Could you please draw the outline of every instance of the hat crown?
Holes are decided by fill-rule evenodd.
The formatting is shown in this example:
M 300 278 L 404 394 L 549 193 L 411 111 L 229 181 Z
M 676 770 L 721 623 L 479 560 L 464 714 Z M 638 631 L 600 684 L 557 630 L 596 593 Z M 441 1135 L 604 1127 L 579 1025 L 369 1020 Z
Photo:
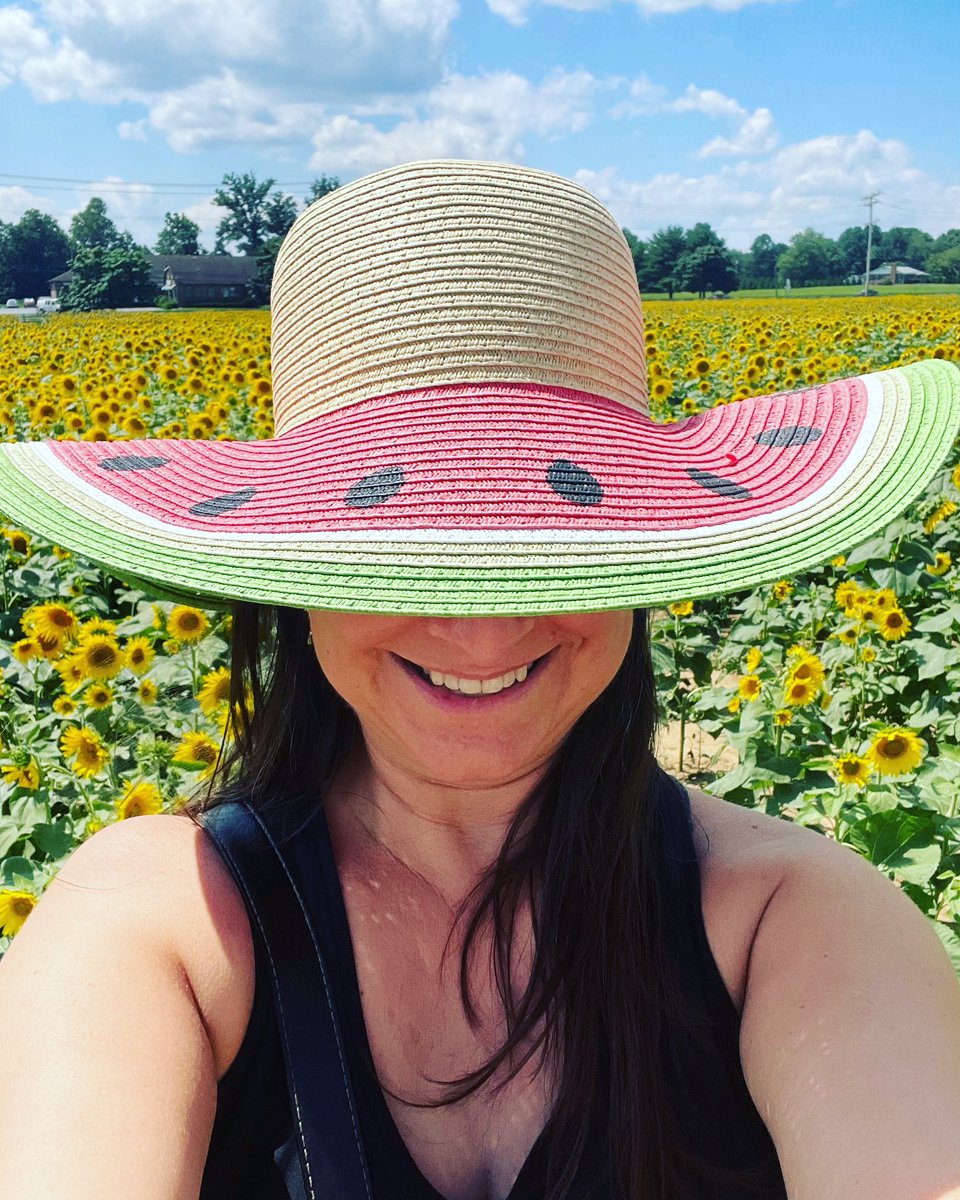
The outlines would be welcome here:
M 378 172 L 336 189 L 306 208 L 294 222 L 278 253 L 271 294 L 274 419 L 278 437 L 329 411 L 376 396 L 452 383 L 526 382 L 565 387 L 613 399 L 648 414 L 642 313 L 633 260 L 621 228 L 600 202 L 583 187 L 552 173 L 500 163 L 425 159 Z

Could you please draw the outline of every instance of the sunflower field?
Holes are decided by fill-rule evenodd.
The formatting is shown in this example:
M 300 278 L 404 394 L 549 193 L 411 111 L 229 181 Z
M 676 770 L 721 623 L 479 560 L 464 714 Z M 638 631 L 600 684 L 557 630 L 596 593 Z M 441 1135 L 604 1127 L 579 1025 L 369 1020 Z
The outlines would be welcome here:
M 960 975 L 960 538 L 960 445 L 900 519 L 812 572 L 709 601 L 683 601 L 651 615 L 662 719 L 679 724 L 679 766 L 687 777 L 715 795 L 815 828 L 872 861 L 929 917 Z M 134 591 L 63 547 L 45 543 L 0 514 L 0 955 L 23 925 L 44 888 L 76 845 L 109 822 L 175 809 L 211 776 L 228 729 L 230 617 Z M 0 324 L 0 438 L 122 440 L 143 437 L 250 439 L 273 436 L 268 313 L 230 312 L 56 315 L 41 322 Z M 956 296 L 892 296 L 870 300 L 846 299 L 649 303 L 645 311 L 652 416 L 665 423 L 747 396 L 779 392 L 937 356 L 960 360 L 960 297 Z M 714 758 L 687 767 L 693 730 L 712 735 L 736 764 L 721 771 Z

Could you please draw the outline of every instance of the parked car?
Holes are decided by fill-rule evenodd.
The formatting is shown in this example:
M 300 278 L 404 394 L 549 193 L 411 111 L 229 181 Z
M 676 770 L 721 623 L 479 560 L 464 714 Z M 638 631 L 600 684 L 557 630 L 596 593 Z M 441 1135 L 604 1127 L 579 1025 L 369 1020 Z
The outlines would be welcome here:
M 23 301 L 23 307 L 35 307 L 37 301 L 33 298 L 25 298 Z
M 55 312 L 60 311 L 61 303 L 59 299 L 52 297 L 42 297 L 38 299 L 36 304 L 38 311 L 49 312 Z
M 6 308 L 15 308 L 19 307 L 18 300 L 11 298 L 6 301 Z

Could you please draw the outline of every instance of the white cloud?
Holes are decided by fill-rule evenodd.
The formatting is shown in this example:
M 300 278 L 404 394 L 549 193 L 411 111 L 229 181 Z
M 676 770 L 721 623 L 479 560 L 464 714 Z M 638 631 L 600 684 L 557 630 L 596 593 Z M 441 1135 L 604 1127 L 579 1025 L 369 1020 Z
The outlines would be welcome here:
M 314 169 L 349 171 L 359 173 L 414 159 L 439 157 L 514 160 L 524 157 L 523 135 L 530 134 L 548 138 L 584 129 L 591 119 L 591 100 L 596 90 L 604 85 L 586 71 L 553 71 L 538 85 L 507 70 L 474 77 L 451 75 L 424 97 L 420 112 L 386 130 L 343 113 L 324 121 L 313 136 L 314 153 L 308 165 Z
M 671 223 L 688 227 L 699 220 L 708 220 L 734 248 L 746 249 L 757 235 L 764 232 L 783 242 L 808 225 L 832 236 L 865 220 L 860 196 L 876 189 L 893 195 L 922 196 L 924 209 L 932 214 L 915 222 L 935 235 L 957 222 L 950 214 L 960 211 L 960 186 L 945 186 L 913 165 L 909 148 L 899 140 L 883 140 L 867 129 L 856 133 L 820 137 L 789 145 L 765 157 L 726 164 L 707 174 L 662 173 L 647 179 L 625 180 L 616 168 L 578 172 L 574 177 L 606 204 L 621 223 L 643 238 Z M 877 212 L 882 225 L 901 222 L 882 218 L 882 197 Z
M 778 134 L 772 113 L 766 108 L 760 108 L 745 117 L 738 131 L 732 138 L 716 137 L 704 145 L 697 153 L 697 157 L 755 155 L 768 153 L 774 149 L 778 141 Z
M 0 86 L 7 86 L 18 76 L 21 65 L 26 60 L 47 54 L 50 49 L 50 41 L 45 32 L 39 28 L 32 14 L 17 6 L 0 7 Z
M 117 129 L 119 137 L 123 140 L 146 142 L 150 139 L 146 128 L 147 122 L 146 117 L 136 121 L 123 121 L 118 124 Z
M 27 210 L 35 209 L 53 216 L 57 217 L 56 204 L 47 198 L 36 195 L 27 188 L 17 185 L 15 186 L 0 186 L 0 221 L 11 223 L 18 222 Z
M 681 113 L 692 112 L 699 112 L 711 117 L 742 117 L 746 115 L 746 111 L 737 101 L 714 89 L 702 89 L 690 83 L 683 95 L 675 100 L 664 105 L 662 111 Z
M 538 4 L 576 11 L 585 11 L 609 8 L 612 2 L 632 3 L 643 16 L 667 15 L 702 8 L 725 12 L 736 11 L 755 3 L 784 3 L 792 0 L 486 0 L 490 10 L 515 25 L 523 25 L 526 21 L 529 10 Z

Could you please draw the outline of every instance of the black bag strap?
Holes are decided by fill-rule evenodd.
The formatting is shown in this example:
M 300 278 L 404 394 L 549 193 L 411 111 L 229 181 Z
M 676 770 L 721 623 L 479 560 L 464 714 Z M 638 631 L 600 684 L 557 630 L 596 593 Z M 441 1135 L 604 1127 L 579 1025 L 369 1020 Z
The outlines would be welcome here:
M 369 1172 L 326 965 L 295 880 L 263 815 L 242 800 L 225 803 L 198 815 L 240 888 L 252 919 L 256 922 L 269 964 L 277 1024 L 283 1049 L 302 1185 L 309 1200 L 372 1200 Z M 282 1169 L 290 1171 L 292 1163 L 277 1160 Z

